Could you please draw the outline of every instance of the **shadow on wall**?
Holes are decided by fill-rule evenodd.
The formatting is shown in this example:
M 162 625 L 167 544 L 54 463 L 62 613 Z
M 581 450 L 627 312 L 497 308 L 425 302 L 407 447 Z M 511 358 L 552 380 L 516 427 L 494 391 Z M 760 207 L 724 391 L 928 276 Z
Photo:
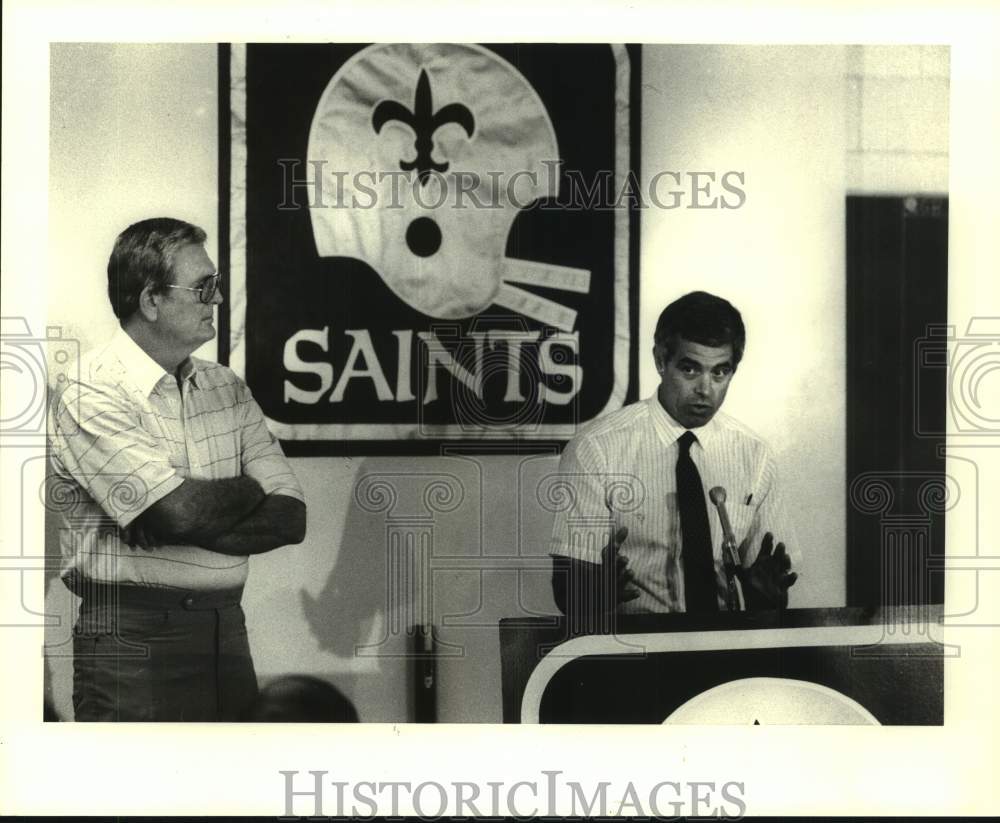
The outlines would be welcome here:
M 478 555 L 483 548 L 481 466 L 476 460 L 445 459 L 423 461 L 418 471 L 400 469 L 408 464 L 399 461 L 367 459 L 359 466 L 352 488 L 337 558 L 325 586 L 317 596 L 302 592 L 303 608 L 310 628 L 322 648 L 343 657 L 381 659 L 405 653 L 410 627 L 431 623 L 448 601 L 449 592 L 440 583 L 442 573 L 470 551 Z
M 314 596 L 304 589 L 300 593 L 302 607 L 308 626 L 320 649 L 343 659 L 354 660 L 357 647 L 368 644 L 384 622 L 387 569 L 384 520 L 359 506 L 356 493 L 356 484 L 352 483 L 344 526 L 333 567 L 321 591 Z M 373 461 L 365 459 L 360 466 L 355 477 L 364 478 L 371 470 Z
M 349 665 L 344 683 L 357 684 L 352 693 L 362 716 L 373 722 L 413 721 L 414 715 L 413 696 L 409 687 L 413 672 L 411 627 L 433 622 L 432 555 L 448 542 L 447 530 L 454 526 L 449 516 L 469 500 L 468 484 L 449 471 L 446 462 L 440 472 L 426 470 L 438 461 L 422 461 L 418 471 L 405 470 L 413 462 L 367 457 L 358 466 L 345 497 L 346 513 L 334 564 L 321 590 L 315 595 L 304 589 L 299 594 L 305 621 L 320 650 L 332 654 Z
M 415 721 L 414 689 L 410 688 L 418 663 L 411 654 L 417 640 L 410 628 L 455 619 L 455 615 L 480 616 L 489 621 L 488 638 L 494 640 L 497 615 L 485 613 L 483 579 L 475 558 L 483 558 L 486 542 L 483 530 L 483 461 L 466 457 L 442 457 L 418 461 L 367 457 L 356 469 L 343 501 L 346 513 L 333 567 L 317 595 L 304 590 L 299 594 L 306 623 L 319 648 L 348 663 L 343 685 L 353 697 L 363 718 L 373 722 Z M 464 657 L 458 676 L 463 689 L 493 660 L 492 644 L 477 636 L 467 653 L 489 656 L 472 664 L 461 648 L 446 641 L 439 654 Z

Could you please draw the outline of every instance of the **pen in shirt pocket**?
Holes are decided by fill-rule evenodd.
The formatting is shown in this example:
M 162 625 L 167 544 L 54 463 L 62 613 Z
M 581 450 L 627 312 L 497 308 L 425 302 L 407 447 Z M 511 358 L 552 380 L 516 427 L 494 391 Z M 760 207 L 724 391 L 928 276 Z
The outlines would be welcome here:
M 766 463 L 762 462 L 758 468 L 755 479 L 751 485 L 751 491 L 746 496 L 744 505 L 750 505 L 754 496 L 752 490 L 757 488 L 761 485 L 766 466 Z

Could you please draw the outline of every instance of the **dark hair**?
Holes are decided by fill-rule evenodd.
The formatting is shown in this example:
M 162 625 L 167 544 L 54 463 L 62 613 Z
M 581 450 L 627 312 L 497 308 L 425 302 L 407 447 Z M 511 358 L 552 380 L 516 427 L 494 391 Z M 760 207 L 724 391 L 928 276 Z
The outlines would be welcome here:
M 352 702 L 337 689 L 332 683 L 310 675 L 295 674 L 280 677 L 262 688 L 256 701 L 246 715 L 246 719 L 253 722 L 359 722 L 359 716 Z
M 737 366 L 742 358 L 745 346 L 746 333 L 740 312 L 724 299 L 699 290 L 685 295 L 667 306 L 658 319 L 654 336 L 654 343 L 665 348 L 667 361 L 675 354 L 678 340 L 682 338 L 706 346 L 718 347 L 731 344 L 733 352 L 733 368 Z
M 120 321 L 127 319 L 138 309 L 140 295 L 146 286 L 152 286 L 154 293 L 162 293 L 171 281 L 173 261 L 178 250 L 186 245 L 204 243 L 207 235 L 201 228 L 174 218 L 152 218 L 130 225 L 117 238 L 108 263 L 108 293 L 113 311 Z

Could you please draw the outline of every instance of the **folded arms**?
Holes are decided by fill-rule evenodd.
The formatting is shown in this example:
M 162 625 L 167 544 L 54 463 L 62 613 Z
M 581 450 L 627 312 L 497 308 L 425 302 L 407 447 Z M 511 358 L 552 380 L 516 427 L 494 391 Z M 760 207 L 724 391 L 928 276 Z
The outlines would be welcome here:
M 128 528 L 126 538 L 130 544 L 150 548 L 167 543 L 177 543 L 194 545 L 227 555 L 245 555 L 263 553 L 278 547 L 303 542 L 306 526 L 306 506 L 298 499 L 277 493 L 265 495 L 258 482 L 247 476 L 216 480 L 186 479 L 181 485 L 148 508 Z

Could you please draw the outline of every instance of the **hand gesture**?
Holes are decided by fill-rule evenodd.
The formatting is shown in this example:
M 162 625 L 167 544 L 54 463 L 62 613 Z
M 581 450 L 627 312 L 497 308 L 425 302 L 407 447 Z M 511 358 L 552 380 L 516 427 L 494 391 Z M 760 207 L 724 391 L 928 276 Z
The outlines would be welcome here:
M 605 592 L 613 592 L 613 597 L 607 600 L 609 608 L 613 610 L 615 606 L 638 598 L 641 594 L 633 584 L 634 574 L 628 567 L 628 560 L 620 556 L 619 552 L 621 547 L 628 535 L 628 527 L 622 526 L 613 535 L 607 546 L 602 551 L 602 572 Z
M 772 535 L 769 531 L 763 538 L 760 551 L 752 565 L 748 568 L 743 567 L 738 571 L 747 610 L 785 608 L 788 602 L 788 589 L 797 581 L 797 573 L 790 571 L 791 561 L 786 552 L 784 544 L 779 542 L 775 548 Z

